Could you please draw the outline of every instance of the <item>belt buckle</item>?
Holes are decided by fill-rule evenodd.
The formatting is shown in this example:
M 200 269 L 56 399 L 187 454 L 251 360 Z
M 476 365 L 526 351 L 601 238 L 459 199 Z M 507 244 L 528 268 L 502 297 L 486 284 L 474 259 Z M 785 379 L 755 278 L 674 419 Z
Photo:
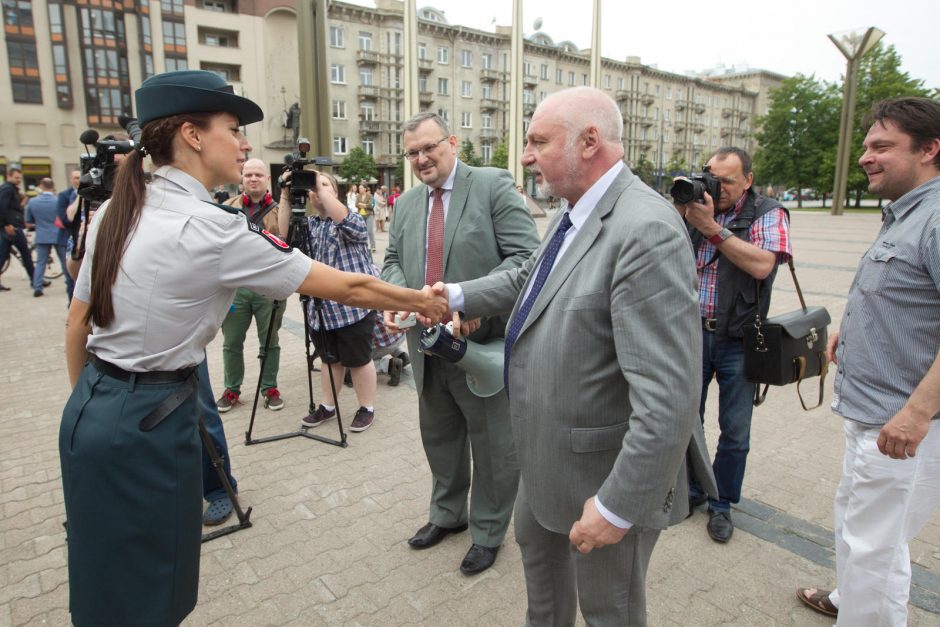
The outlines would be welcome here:
M 717 318 L 702 318 L 703 326 L 703 330 L 710 332 L 715 332 L 717 329 Z

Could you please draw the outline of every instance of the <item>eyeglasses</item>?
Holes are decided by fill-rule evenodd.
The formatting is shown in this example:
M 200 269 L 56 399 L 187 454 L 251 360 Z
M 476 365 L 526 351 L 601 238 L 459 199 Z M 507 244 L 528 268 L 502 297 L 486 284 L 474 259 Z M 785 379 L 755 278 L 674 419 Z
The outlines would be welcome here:
M 417 150 L 410 150 L 403 153 L 403 157 L 410 161 L 414 161 L 423 155 L 425 156 L 430 154 L 435 149 L 443 142 L 449 139 L 449 137 L 444 137 L 433 143 L 427 145 Z

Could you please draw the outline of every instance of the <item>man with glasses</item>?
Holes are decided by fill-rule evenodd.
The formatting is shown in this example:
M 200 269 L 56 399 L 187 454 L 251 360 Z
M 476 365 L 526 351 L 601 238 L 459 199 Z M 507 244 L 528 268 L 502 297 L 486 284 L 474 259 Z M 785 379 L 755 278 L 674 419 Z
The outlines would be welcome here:
M 404 154 L 421 183 L 398 198 L 390 227 L 382 278 L 390 283 L 417 288 L 440 281 L 459 282 L 522 265 L 539 243 L 534 222 L 514 188 L 513 179 L 507 170 L 471 167 L 457 160 L 457 140 L 440 116 L 426 111 L 413 117 L 403 127 Z M 485 399 L 469 392 L 464 371 L 435 357 L 427 357 L 418 350 L 420 325 L 408 330 L 408 344 L 419 401 L 419 420 L 423 443 L 433 477 L 429 522 L 408 541 L 413 549 L 431 548 L 449 534 L 471 529 L 472 544 L 459 569 L 467 576 L 481 572 L 492 566 L 509 524 L 518 485 L 519 467 L 511 433 L 507 397 L 502 393 Z M 493 317 L 471 322 L 469 340 L 481 342 L 504 336 L 506 317 Z M 394 312 L 384 312 L 386 327 L 395 332 Z

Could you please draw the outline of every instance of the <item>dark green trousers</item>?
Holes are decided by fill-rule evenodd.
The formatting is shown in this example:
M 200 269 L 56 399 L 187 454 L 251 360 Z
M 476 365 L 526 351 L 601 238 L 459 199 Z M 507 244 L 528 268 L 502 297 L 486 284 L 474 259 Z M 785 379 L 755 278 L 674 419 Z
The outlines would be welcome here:
M 89 364 L 84 370 L 64 410 L 59 441 L 66 514 L 71 621 L 77 626 L 167 626 L 179 624 L 194 607 L 197 599 L 202 514 L 201 454 L 195 393 L 149 433 L 140 430 L 138 422 L 181 384 L 141 385 L 104 376 Z

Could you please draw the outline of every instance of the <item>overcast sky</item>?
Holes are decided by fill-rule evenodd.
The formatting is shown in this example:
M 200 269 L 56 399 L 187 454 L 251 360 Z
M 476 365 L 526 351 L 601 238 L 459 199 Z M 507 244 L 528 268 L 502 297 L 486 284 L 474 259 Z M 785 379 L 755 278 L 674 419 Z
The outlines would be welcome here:
M 914 78 L 923 79 L 928 87 L 940 87 L 940 56 L 936 48 L 940 23 L 940 4 L 935 0 L 749 0 L 718 3 L 686 0 L 669 1 L 602 0 L 602 55 L 622 61 L 628 56 L 639 56 L 642 63 L 672 72 L 701 71 L 719 65 L 767 69 L 787 75 L 801 73 L 830 81 L 839 81 L 846 68 L 844 57 L 825 35 L 874 25 L 886 33 L 883 42 L 894 45 L 902 57 L 902 68 Z M 535 18 L 542 18 L 541 30 L 557 42 L 569 39 L 581 48 L 591 47 L 592 0 L 524 0 L 524 33 L 533 34 Z M 443 11 L 449 22 L 492 32 L 493 24 L 510 25 L 512 13 L 512 0 L 418 0 L 417 7 L 432 6 Z M 358 4 L 374 6 L 369 0 L 351 0 Z

